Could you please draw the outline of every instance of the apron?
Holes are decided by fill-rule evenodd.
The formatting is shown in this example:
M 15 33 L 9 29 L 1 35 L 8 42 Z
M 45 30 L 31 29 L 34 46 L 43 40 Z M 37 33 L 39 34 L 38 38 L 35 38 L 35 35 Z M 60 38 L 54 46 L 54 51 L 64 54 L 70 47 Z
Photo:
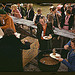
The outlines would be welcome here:
M 45 28 L 43 26 L 43 29 L 41 38 L 43 41 L 43 36 L 45 36 L 46 28 L 47 28 L 47 24 L 46 23 Z
M 65 26 L 64 24 L 63 29 L 68 30 L 69 30 L 69 26 L 68 22 L 70 17 L 69 15 L 67 19 L 67 15 L 65 18 L 65 24 L 64 22 Z

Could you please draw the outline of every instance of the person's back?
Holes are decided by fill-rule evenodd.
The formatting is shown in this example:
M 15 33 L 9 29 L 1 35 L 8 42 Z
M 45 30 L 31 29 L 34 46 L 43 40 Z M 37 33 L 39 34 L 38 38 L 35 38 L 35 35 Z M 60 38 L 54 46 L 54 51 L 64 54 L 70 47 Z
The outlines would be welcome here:
M 1 58 L 0 65 L 0 71 L 22 71 L 22 52 L 19 48 L 18 43 L 19 45 L 19 40 L 14 36 L 10 36 L 8 37 L 3 37 L 0 41 L 0 51 L 1 49 L 0 54 L 0 60 Z
M 15 26 L 13 21 L 11 17 L 8 15 L 7 16 L 5 20 L 7 25 L 8 21 L 9 23 L 9 28 L 13 29 L 15 33 L 16 31 Z M 7 19 L 8 19 L 8 20 L 7 21 Z
M 4 30 L 8 28 L 15 30 L 13 31 L 16 32 L 15 26 L 13 20 L 12 19 L 4 10 L 0 9 L 0 14 L 1 18 L 0 19 L 2 26 L 0 26 L 0 28 Z
M 5 33 L 2 39 L 0 39 L 0 61 L 1 59 L 0 64 L 0 71 L 14 71 L 18 72 L 23 71 L 22 60 L 22 50 L 20 49 L 29 49 L 30 48 L 30 44 L 25 44 L 25 45 L 21 43 L 20 39 L 16 38 L 15 34 L 14 36 L 14 31 L 11 31 L 11 29 L 7 29 L 6 33 L 4 30 L 4 34 Z
M 41 8 L 39 8 L 38 7 L 37 12 L 34 17 L 33 20 L 33 21 L 35 24 L 36 25 L 39 21 L 39 20 L 42 15 Z

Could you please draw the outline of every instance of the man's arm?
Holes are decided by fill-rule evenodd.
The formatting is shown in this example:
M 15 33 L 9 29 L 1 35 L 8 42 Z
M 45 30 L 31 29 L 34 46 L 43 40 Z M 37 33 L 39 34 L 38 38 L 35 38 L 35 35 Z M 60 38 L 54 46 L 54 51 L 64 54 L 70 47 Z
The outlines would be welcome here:
M 66 51 L 71 44 L 71 41 L 69 41 L 64 47 L 64 48 Z

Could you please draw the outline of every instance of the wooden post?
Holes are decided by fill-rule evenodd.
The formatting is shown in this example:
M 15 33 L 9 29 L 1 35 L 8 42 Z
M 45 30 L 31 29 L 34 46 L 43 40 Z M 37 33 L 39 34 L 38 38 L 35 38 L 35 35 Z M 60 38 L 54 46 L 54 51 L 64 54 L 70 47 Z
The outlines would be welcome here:
M 65 38 L 61 37 L 61 47 L 62 48 L 64 39 Z M 62 49 L 60 51 L 61 54 L 62 50 Z
M 32 36 L 32 27 L 30 27 L 30 33 Z

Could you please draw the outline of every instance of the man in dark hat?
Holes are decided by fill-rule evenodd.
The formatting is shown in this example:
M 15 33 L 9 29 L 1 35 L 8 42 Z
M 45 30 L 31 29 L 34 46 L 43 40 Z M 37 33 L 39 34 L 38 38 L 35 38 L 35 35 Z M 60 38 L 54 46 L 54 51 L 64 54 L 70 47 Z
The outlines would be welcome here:
M 0 26 L 0 28 L 4 30 L 8 28 L 13 29 L 15 33 L 16 31 L 13 20 L 12 19 L 3 9 L 0 9 L 0 18 L 1 24 L 4 26 Z
M 10 12 L 11 14 L 11 10 L 7 5 L 6 7 L 6 3 L 2 3 L 2 7 L 4 8 L 1 8 L 9 14 Z

